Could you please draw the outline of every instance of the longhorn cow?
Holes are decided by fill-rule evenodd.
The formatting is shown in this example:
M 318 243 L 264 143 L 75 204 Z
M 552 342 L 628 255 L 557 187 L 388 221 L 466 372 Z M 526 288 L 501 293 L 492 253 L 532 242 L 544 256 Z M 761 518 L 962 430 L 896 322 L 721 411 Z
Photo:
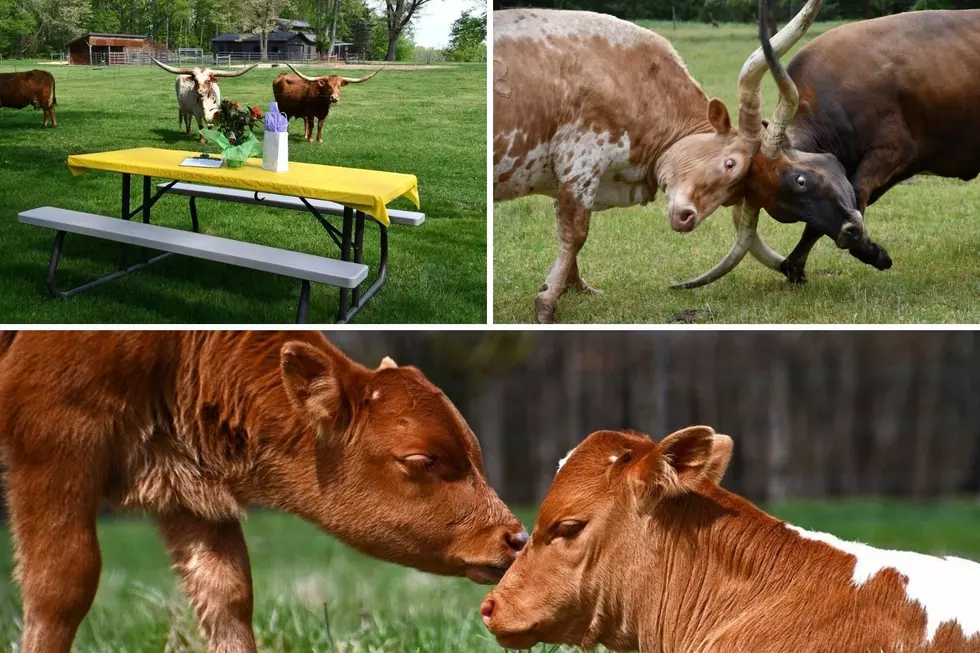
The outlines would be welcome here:
M 893 264 L 887 252 L 870 238 L 864 222 L 865 210 L 898 183 L 922 172 L 967 180 L 980 175 L 980 81 L 980 10 L 918 11 L 848 24 L 828 31 L 803 47 L 784 70 L 775 52 L 766 57 L 782 94 L 776 118 L 770 125 L 746 181 L 746 203 L 742 211 L 757 214 L 760 207 L 781 223 L 805 222 L 799 244 L 777 268 L 793 283 L 805 283 L 806 258 L 815 243 L 824 235 L 863 262 L 882 270 Z M 763 47 L 768 45 L 764 20 L 759 21 Z
M 166 65 L 154 59 L 150 59 L 157 65 L 167 71 L 176 75 L 175 85 L 179 114 L 179 124 L 185 127 L 186 135 L 190 135 L 192 117 L 196 118 L 199 130 L 203 128 L 205 122 L 210 123 L 217 111 L 221 101 L 217 78 L 222 77 L 228 78 L 241 76 L 258 66 L 258 62 L 237 72 L 214 70 L 206 67 L 178 68 Z
M 29 106 L 43 110 L 42 128 L 47 126 L 49 119 L 52 128 L 58 127 L 55 114 L 56 98 L 54 77 L 47 71 L 35 69 L 26 72 L 10 73 L 0 73 L 0 107 L 19 109 Z
M 349 84 L 361 83 L 369 80 L 379 73 L 382 69 L 364 77 L 354 78 L 335 75 L 327 75 L 311 77 L 305 75 L 288 63 L 286 65 L 296 74 L 281 73 L 273 82 L 274 95 L 280 110 L 289 118 L 302 118 L 304 122 L 304 136 L 309 142 L 313 142 L 313 130 L 314 120 L 318 120 L 316 141 L 322 143 L 322 131 L 324 122 L 328 115 L 332 104 L 339 102 L 340 88 Z
M 590 12 L 519 9 L 494 12 L 494 201 L 534 194 L 555 197 L 559 239 L 558 257 L 535 300 L 537 321 L 552 322 L 559 298 L 569 285 L 585 293 L 595 292 L 581 276 L 576 258 L 588 235 L 591 213 L 608 208 L 644 204 L 652 200 L 658 188 L 667 194 L 670 225 L 677 232 L 689 232 L 721 206 L 741 203 L 745 178 L 762 136 L 760 85 L 767 68 L 761 49 L 748 58 L 738 79 L 739 105 L 738 127 L 733 126 L 724 102 L 707 97 L 670 43 L 654 32 L 614 17 Z M 777 267 L 782 258 L 754 236 L 753 224 L 734 215 L 744 235 L 724 260 L 700 279 L 710 279 L 722 275 L 745 250 Z M 786 53 L 806 31 L 819 9 L 822 0 L 809 0 L 801 12 L 774 37 L 774 49 Z

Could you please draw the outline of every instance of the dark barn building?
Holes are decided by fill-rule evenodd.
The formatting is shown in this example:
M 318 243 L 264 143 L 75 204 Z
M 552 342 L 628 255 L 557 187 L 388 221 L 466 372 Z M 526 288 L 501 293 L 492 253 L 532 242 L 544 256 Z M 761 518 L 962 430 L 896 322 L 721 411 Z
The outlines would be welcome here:
M 312 35 L 304 32 L 282 31 L 273 31 L 268 34 L 268 56 L 269 60 L 302 59 L 316 58 L 316 40 Z M 258 34 L 248 34 L 226 33 L 212 39 L 212 52 L 216 55 L 221 56 L 225 55 L 240 56 L 246 55 L 251 59 L 258 59 L 261 53 L 260 38 Z

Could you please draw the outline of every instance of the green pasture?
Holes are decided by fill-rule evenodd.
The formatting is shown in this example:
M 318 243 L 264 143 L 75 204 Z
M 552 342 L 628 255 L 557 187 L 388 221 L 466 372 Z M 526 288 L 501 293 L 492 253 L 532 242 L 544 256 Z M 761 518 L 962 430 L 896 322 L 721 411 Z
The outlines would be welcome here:
M 279 652 L 306 651 L 340 653 L 471 653 L 500 651 L 479 620 L 479 605 L 488 588 L 460 579 L 440 578 L 364 558 L 294 517 L 258 512 L 244 523 L 256 590 L 254 625 L 261 651 Z M 101 521 L 99 535 L 103 556 L 103 571 L 95 605 L 82 625 L 74 650 L 80 653 L 170 652 L 206 650 L 190 608 L 176 586 L 176 580 L 151 523 L 137 519 L 108 519 Z M 980 559 L 980 506 L 975 503 L 914 504 L 855 501 L 847 502 L 799 502 L 772 507 L 776 515 L 798 525 L 881 546 Z M 22 624 L 19 593 L 10 580 L 12 558 L 9 531 L 4 530 L 0 539 L 0 650 L 14 650 Z M 530 526 L 534 514 L 523 510 L 524 522 Z M 555 647 L 538 646 L 538 653 L 554 653 Z
M 873 236 L 890 253 L 895 265 L 883 273 L 861 263 L 825 238 L 814 248 L 807 267 L 809 284 L 801 289 L 786 282 L 783 276 L 748 258 L 724 279 L 699 290 L 671 290 L 669 285 L 704 273 L 724 257 L 735 240 L 729 209 L 722 208 L 690 234 L 679 234 L 669 229 L 663 195 L 645 207 L 611 210 L 593 214 L 589 238 L 579 257 L 582 276 L 605 294 L 587 297 L 570 290 L 558 303 L 557 323 L 977 323 L 980 319 L 980 183 L 921 176 L 893 189 L 867 211 L 867 224 Z M 534 322 L 534 299 L 558 253 L 552 200 L 540 196 L 494 204 L 494 319 L 496 323 Z M 754 25 L 711 26 L 657 22 L 649 25 L 672 42 L 708 95 L 723 98 L 735 118 L 737 111 L 737 76 L 745 59 L 759 45 Z M 781 225 L 762 214 L 759 230 L 772 247 L 786 256 L 798 242 L 803 225 Z M 775 85 L 767 78 L 764 94 L 767 115 L 776 107 Z M 838 24 L 815 24 L 804 41 Z
M 294 321 L 300 283 L 292 279 L 178 256 L 65 301 L 49 298 L 44 285 L 53 232 L 17 223 L 18 211 L 50 205 L 113 216 L 119 214 L 121 181 L 118 174 L 96 172 L 73 178 L 66 167 L 67 155 L 145 146 L 200 151 L 196 137 L 186 137 L 178 124 L 173 75 L 153 66 L 116 66 L 99 69 L 3 61 L 0 73 L 37 67 L 48 69 L 56 78 L 58 129 L 41 129 L 40 111 L 0 109 L 0 323 L 286 323 Z M 388 282 L 355 323 L 486 323 L 486 69 L 484 64 L 427 66 L 401 66 L 386 70 L 366 84 L 346 87 L 325 125 L 323 145 L 303 141 L 302 121 L 291 122 L 290 160 L 416 174 L 426 221 L 421 227 L 391 227 Z M 199 203 L 203 232 L 308 253 L 337 256 L 336 247 L 310 214 L 204 200 Z M 60 270 L 63 288 L 76 286 L 114 270 L 119 246 L 69 234 Z M 272 98 L 272 80 L 286 68 L 261 67 L 240 78 L 221 80 L 222 97 L 265 109 Z M 190 229 L 186 198 L 165 197 L 152 209 L 155 224 Z M 313 283 L 310 323 L 335 321 L 338 290 Z M 378 253 L 376 223 L 370 222 L 365 235 L 366 261 L 375 273 Z M 134 179 L 133 208 L 139 204 L 138 178 Z M 403 198 L 391 206 L 408 210 L 413 206 Z M 361 76 L 365 71 L 341 70 L 341 74 Z M 326 73 L 326 68 L 311 68 L 309 73 Z

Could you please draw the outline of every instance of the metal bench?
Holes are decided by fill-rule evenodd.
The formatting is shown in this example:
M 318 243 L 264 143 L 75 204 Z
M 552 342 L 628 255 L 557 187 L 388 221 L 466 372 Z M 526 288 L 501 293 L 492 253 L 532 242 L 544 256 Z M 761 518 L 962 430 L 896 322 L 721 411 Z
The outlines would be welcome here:
M 367 277 L 368 267 L 362 263 L 338 260 L 203 234 L 53 207 L 42 207 L 18 213 L 19 222 L 55 230 L 56 234 L 47 276 L 47 288 L 54 297 L 68 297 L 157 262 L 175 253 L 296 278 L 302 282 L 296 322 L 306 322 L 310 298 L 310 282 L 314 281 L 347 289 L 356 289 Z M 167 252 L 150 259 L 144 249 L 144 262 L 126 267 L 110 275 L 67 291 L 58 290 L 55 278 L 66 233 L 74 233 Z
M 166 192 L 190 197 L 192 218 L 196 220 L 196 207 L 193 202 L 195 198 L 213 199 L 262 206 L 267 206 L 305 211 L 309 209 L 306 202 L 321 213 L 342 217 L 344 213 L 344 205 L 322 200 L 306 200 L 296 197 L 220 187 L 179 182 L 173 185 L 169 182 L 158 184 L 157 188 Z M 425 220 L 425 213 L 389 209 L 388 213 L 391 223 L 407 226 L 420 226 Z

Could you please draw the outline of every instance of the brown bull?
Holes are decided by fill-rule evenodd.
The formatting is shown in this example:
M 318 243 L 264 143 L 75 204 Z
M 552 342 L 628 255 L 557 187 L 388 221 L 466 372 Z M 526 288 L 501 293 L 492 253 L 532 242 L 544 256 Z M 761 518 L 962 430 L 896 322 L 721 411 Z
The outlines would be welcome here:
M 30 71 L 15 73 L 0 73 L 0 107 L 19 109 L 30 106 L 44 111 L 42 127 L 46 127 L 50 119 L 52 129 L 58 126 L 55 114 L 56 98 L 54 77 L 47 71 L 35 69 Z
M 314 119 L 318 120 L 317 133 L 317 142 L 322 143 L 322 133 L 323 125 L 332 104 L 338 102 L 340 97 L 340 88 L 349 84 L 365 82 L 377 75 L 381 69 L 367 76 L 360 78 L 354 78 L 332 75 L 309 77 L 287 64 L 296 74 L 281 73 L 273 82 L 274 96 L 280 110 L 289 118 L 303 118 L 305 127 L 304 136 L 309 142 L 313 142 L 313 129 Z

